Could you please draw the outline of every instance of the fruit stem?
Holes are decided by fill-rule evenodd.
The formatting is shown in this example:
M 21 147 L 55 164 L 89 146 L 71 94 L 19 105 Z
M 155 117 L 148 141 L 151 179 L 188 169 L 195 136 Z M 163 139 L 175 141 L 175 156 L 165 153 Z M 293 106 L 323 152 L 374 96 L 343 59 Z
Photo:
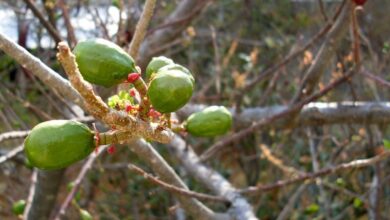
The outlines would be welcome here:
M 140 107 L 139 110 L 139 114 L 142 119 L 146 120 L 148 117 L 148 113 L 150 109 L 150 104 L 149 100 L 147 96 L 147 91 L 148 89 L 146 84 L 144 80 L 139 75 L 134 81 L 130 81 L 134 86 L 135 89 L 139 92 L 141 99 Z M 134 74 L 135 73 L 130 73 L 129 76 L 132 74 Z
M 186 130 L 183 124 L 179 124 L 181 125 L 176 125 L 171 128 L 172 131 L 176 133 L 185 132 Z
M 171 128 L 171 113 L 165 113 L 164 116 L 165 114 L 165 118 L 167 122 L 167 127 L 170 128 Z

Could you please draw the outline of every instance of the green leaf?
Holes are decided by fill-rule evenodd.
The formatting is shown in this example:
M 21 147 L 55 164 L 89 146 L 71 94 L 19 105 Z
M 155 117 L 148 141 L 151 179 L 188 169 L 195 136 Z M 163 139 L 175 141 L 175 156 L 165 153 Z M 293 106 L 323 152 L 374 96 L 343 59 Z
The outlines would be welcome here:
M 362 200 L 358 199 L 360 198 L 355 198 L 353 202 L 353 206 L 356 208 L 359 208 L 363 206 L 363 204 Z
M 390 141 L 385 139 L 384 138 L 383 142 L 386 149 L 390 150 Z
M 318 212 L 320 208 L 318 205 L 313 203 L 313 204 L 310 205 L 304 210 L 305 214 L 313 214 Z

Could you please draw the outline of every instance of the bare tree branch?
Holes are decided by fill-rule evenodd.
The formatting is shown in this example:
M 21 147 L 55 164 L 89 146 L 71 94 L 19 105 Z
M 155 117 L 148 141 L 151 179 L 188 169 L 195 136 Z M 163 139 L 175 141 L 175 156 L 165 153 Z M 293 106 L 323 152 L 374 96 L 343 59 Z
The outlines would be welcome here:
M 264 125 L 265 128 L 277 128 L 315 126 L 321 125 L 344 124 L 386 124 L 390 123 L 390 102 L 360 102 L 344 101 L 342 102 L 312 102 L 304 106 L 297 116 L 297 117 L 293 124 L 289 124 L 290 121 L 285 119 L 281 119 L 272 123 Z M 255 121 L 259 121 L 284 111 L 289 107 L 287 106 L 271 106 L 267 107 L 262 107 L 246 108 L 239 114 L 234 114 L 234 109 L 230 109 L 233 115 L 235 123 L 239 127 L 248 127 Z M 202 105 L 188 104 L 177 112 L 181 118 L 187 118 L 191 114 L 202 110 L 208 106 Z
M 146 0 L 144 8 L 140 19 L 137 24 L 133 39 L 132 39 L 129 50 L 129 53 L 132 57 L 137 58 L 137 55 L 141 44 L 144 39 L 146 32 L 148 26 L 152 16 L 153 16 L 153 12 L 155 7 L 156 1 L 157 0 Z
M 56 220 L 60 220 L 65 214 L 65 212 L 69 205 L 70 204 L 79 188 L 82 181 L 87 173 L 91 168 L 93 163 L 100 154 L 105 150 L 107 146 L 103 146 L 102 149 L 101 147 L 97 153 L 92 153 L 84 164 L 80 172 L 77 177 L 73 182 L 73 186 L 71 190 L 68 194 L 61 206 L 59 211 L 57 213 L 54 218 Z
M 320 169 L 318 172 L 311 173 L 307 173 L 291 179 L 287 180 L 281 180 L 271 184 L 254 186 L 239 190 L 240 193 L 250 196 L 256 196 L 262 192 L 269 191 L 289 185 L 301 182 L 307 180 L 311 181 L 318 177 L 327 175 L 346 170 L 360 168 L 374 165 L 379 162 L 386 160 L 390 158 L 390 151 L 385 151 L 385 152 L 377 156 L 371 158 L 365 159 L 361 159 L 355 160 L 350 162 L 337 165 L 333 167 Z
M 139 167 L 135 165 L 130 163 L 125 164 L 119 163 L 121 164 L 114 164 L 103 167 L 106 169 L 109 169 L 126 168 L 142 176 L 146 179 L 164 188 L 169 191 L 186 196 L 187 196 L 202 200 L 206 200 L 216 202 L 223 202 L 228 203 L 228 200 L 220 196 L 214 196 L 189 190 L 182 188 L 177 187 L 161 180 L 157 177 L 156 177 Z
M 31 0 L 24 0 L 24 1 L 29 8 L 30 8 L 33 13 L 39 20 L 42 25 L 46 28 L 48 32 L 52 37 L 55 40 L 56 44 L 63 40 L 62 39 L 62 38 L 58 32 L 53 25 L 48 22 L 44 17 L 44 16 L 35 5 Z
M 174 23 L 174 25 L 165 26 L 164 29 L 159 29 L 153 32 L 153 34 L 149 35 L 147 39 L 142 43 L 140 48 L 139 53 L 137 60 L 138 65 L 144 68 L 154 54 L 152 54 L 153 48 L 156 48 L 169 42 L 176 38 L 180 32 L 182 32 L 195 17 L 197 16 L 193 15 L 189 19 L 185 19 L 178 23 Z M 178 19 L 185 18 L 194 11 L 196 11 L 196 13 L 200 13 L 199 4 L 203 7 L 207 4 L 204 3 L 210 0 L 184 0 L 179 2 L 178 6 L 176 8 L 165 21 L 164 23 L 167 24 L 177 21 Z
M 183 188 L 188 190 L 188 188 L 172 168 L 161 156 L 151 145 L 142 139 L 141 139 L 136 141 L 129 145 L 130 149 L 139 156 L 141 160 L 151 167 L 154 172 L 164 181 L 169 183 L 177 187 Z M 194 198 L 189 198 L 185 196 L 178 195 L 178 199 L 183 208 L 192 216 L 195 218 L 208 220 L 219 219 L 232 219 L 225 214 L 214 213 L 214 212 Z
M 175 136 L 172 142 L 168 146 L 173 155 L 177 158 L 184 167 L 186 171 L 198 180 L 204 185 L 211 190 L 216 194 L 222 196 L 226 198 L 231 202 L 231 206 L 229 212 L 235 219 L 240 220 L 252 220 L 257 219 L 254 214 L 251 206 L 246 200 L 246 199 L 239 195 L 236 189 L 222 176 L 217 172 L 199 162 L 199 158 L 191 148 L 186 146 L 186 143 L 179 136 Z
M 1 133 L 0 136 L 0 142 L 10 139 L 20 138 L 24 138 L 28 135 L 29 131 L 11 131 L 9 132 Z
M 56 90 L 60 94 L 67 98 L 78 105 L 82 107 L 84 105 L 83 101 L 77 91 L 71 86 L 69 82 L 42 62 L 42 61 L 31 54 L 25 49 L 17 44 L 1 33 L 0 34 L 0 49 L 2 50 L 18 62 L 18 63 L 38 77 L 42 82 L 49 86 L 52 90 Z
M 55 203 L 56 198 L 58 193 L 59 186 L 61 185 L 61 182 L 65 169 L 51 171 L 37 170 L 36 183 L 32 185 L 30 192 L 29 198 L 32 198 L 30 204 L 29 202 L 24 213 L 24 220 L 44 220 L 49 219 L 50 214 Z
M 305 74 L 305 75 L 298 91 L 292 101 L 293 104 L 299 102 L 305 98 L 312 94 L 318 83 L 321 77 L 327 69 L 332 57 L 337 50 L 340 44 L 343 37 L 347 32 L 350 21 L 350 11 L 352 7 L 352 2 L 348 1 L 344 7 L 340 15 L 335 24 L 330 31 L 327 36 L 315 58 L 312 63 L 310 67 Z
M 207 149 L 200 157 L 202 161 L 209 159 L 215 155 L 221 148 L 230 143 L 234 141 L 244 137 L 265 126 L 278 120 L 294 115 L 300 111 L 303 106 L 321 97 L 334 88 L 344 82 L 351 77 L 354 73 L 353 71 L 349 71 L 349 73 L 330 83 L 318 92 L 310 96 L 296 104 L 288 107 L 287 109 L 281 112 L 259 121 L 254 121 L 250 126 L 220 140 Z M 291 116 L 290 118 L 290 124 L 291 122 Z
M 6 154 L 2 156 L 0 156 L 0 164 L 7 161 L 8 160 L 14 157 L 19 153 L 23 151 L 24 145 L 21 145 L 13 149 Z

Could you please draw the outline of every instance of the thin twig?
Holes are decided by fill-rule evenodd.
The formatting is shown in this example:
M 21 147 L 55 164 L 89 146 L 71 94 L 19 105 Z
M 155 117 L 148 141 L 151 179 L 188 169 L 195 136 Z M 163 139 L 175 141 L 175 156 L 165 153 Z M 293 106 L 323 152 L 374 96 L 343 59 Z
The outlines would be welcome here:
M 210 0 L 206 0 L 199 3 L 199 6 L 198 6 L 189 14 L 181 18 L 179 18 L 175 20 L 164 23 L 156 27 L 151 29 L 147 32 L 147 36 L 152 34 L 156 31 L 171 26 L 180 24 L 185 23 L 192 19 L 201 12 L 204 7 Z
M 0 157 L 0 164 L 7 161 L 8 160 L 14 157 L 19 153 L 23 151 L 24 145 L 21 145 L 17 147 L 8 152 L 7 154 Z
M 76 46 L 77 40 L 73 26 L 70 19 L 68 7 L 66 3 L 66 0 L 59 0 L 58 3 L 59 7 L 61 8 L 63 17 L 67 31 L 68 41 L 71 46 L 72 47 Z
M 87 161 L 86 161 L 77 177 L 73 182 L 73 186 L 71 190 L 68 194 L 54 218 L 56 220 L 61 220 L 61 219 L 65 214 L 66 210 L 70 204 L 79 188 L 82 181 L 86 175 L 89 170 L 91 169 L 92 165 L 98 156 L 103 152 L 104 152 L 107 147 L 108 146 L 104 146 L 100 148 L 99 149 L 98 153 L 92 153 L 89 157 Z
M 293 184 L 307 180 L 311 181 L 318 177 L 336 173 L 344 170 L 361 168 L 373 165 L 380 161 L 387 160 L 390 156 L 390 151 L 386 151 L 386 152 L 374 157 L 366 159 L 360 159 L 356 160 L 346 163 L 340 164 L 334 167 L 326 168 L 314 173 L 308 173 L 298 177 L 292 179 L 286 180 L 281 180 L 271 184 L 255 186 L 244 189 L 239 190 L 239 192 L 248 196 L 257 196 L 259 193 L 273 190 Z
M 328 21 L 329 19 L 325 11 L 324 3 L 323 0 L 318 0 L 319 5 L 320 9 L 320 11 L 322 15 L 323 16 L 325 21 Z
M 305 73 L 304 77 L 301 82 L 298 89 L 291 102 L 293 104 L 299 102 L 305 98 L 311 95 L 315 90 L 322 76 L 328 68 L 332 57 L 336 52 L 343 39 L 343 37 L 347 32 L 350 19 L 349 13 L 351 8 L 352 2 L 348 0 L 334 25 L 329 32 L 310 66 Z
M 267 78 L 290 62 L 291 61 L 296 58 L 304 52 L 311 47 L 329 32 L 334 25 L 334 21 L 337 20 L 343 8 L 346 1 L 344 0 L 342 4 L 339 7 L 332 20 L 330 21 L 317 33 L 300 49 L 293 53 L 292 53 L 276 64 L 275 65 L 268 68 L 261 73 L 259 74 L 246 85 L 236 96 L 237 103 L 236 104 L 237 110 L 239 110 L 239 108 L 238 108 L 241 104 L 242 97 L 249 91 L 254 88 L 257 84 Z
M 206 150 L 200 157 L 201 161 L 204 161 L 212 157 L 222 148 L 226 145 L 234 141 L 242 138 L 252 133 L 262 127 L 275 121 L 288 116 L 292 115 L 301 110 L 303 106 L 321 97 L 330 91 L 337 86 L 349 79 L 353 75 L 354 71 L 350 71 L 348 73 L 331 83 L 326 86 L 321 90 L 296 104 L 291 106 L 284 110 L 271 116 L 255 122 L 249 127 L 227 137 L 220 140 Z
M 383 86 L 389 87 L 390 89 L 390 82 L 380 77 L 373 74 L 366 70 L 364 70 L 360 72 L 361 74 L 370 79 L 371 79 L 379 84 Z
M 45 85 L 49 85 L 52 90 L 56 90 L 62 95 L 81 107 L 84 107 L 84 103 L 81 97 L 77 91 L 73 88 L 67 80 L 62 77 L 58 73 L 54 71 L 46 65 L 40 60 L 25 49 L 4 35 L 5 34 L 0 33 L 0 49 L 2 50 L 15 60 L 21 65 L 39 78 Z
M 149 173 L 148 173 L 141 168 L 133 164 L 112 164 L 104 167 L 109 169 L 116 168 L 127 168 L 131 171 L 135 172 L 142 176 L 146 179 L 158 185 L 163 187 L 169 191 L 180 194 L 186 196 L 193 197 L 201 200 L 205 200 L 217 202 L 221 202 L 230 203 L 227 199 L 220 196 L 213 196 L 206 194 L 184 189 L 185 188 L 180 188 L 168 183 L 163 181 Z
M 55 40 L 56 44 L 63 40 L 62 39 L 62 38 L 58 32 L 44 17 L 44 16 L 35 5 L 31 0 L 24 0 L 24 1 L 28 7 L 32 10 L 33 14 L 37 17 L 42 25 L 46 28 L 49 33 L 53 38 Z
M 128 53 L 133 57 L 136 58 L 141 44 L 145 36 L 147 28 L 152 17 L 155 5 L 156 4 L 156 0 L 146 0 L 144 8 L 140 19 L 137 24 L 133 39 L 132 39 Z
M 23 138 L 24 138 L 28 135 L 30 131 L 28 130 L 26 131 L 13 131 L 2 133 L 0 135 L 0 142 L 10 139 Z

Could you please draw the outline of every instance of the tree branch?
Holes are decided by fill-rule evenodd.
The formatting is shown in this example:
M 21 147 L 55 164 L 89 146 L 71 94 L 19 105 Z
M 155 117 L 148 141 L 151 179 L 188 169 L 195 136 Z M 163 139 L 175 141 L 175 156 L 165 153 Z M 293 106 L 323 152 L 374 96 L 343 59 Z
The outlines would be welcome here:
M 186 170 L 191 175 L 216 194 L 224 197 L 231 202 L 231 206 L 229 210 L 229 214 L 233 215 L 233 219 L 242 220 L 252 220 L 257 219 L 254 214 L 251 206 L 246 200 L 246 199 L 239 195 L 236 189 L 221 175 L 215 171 L 199 162 L 199 158 L 191 148 L 186 146 L 186 143 L 180 137 L 176 135 L 173 140 L 168 146 L 173 156 L 179 160 Z
M 14 59 L 21 65 L 35 75 L 44 83 L 49 86 L 52 90 L 56 90 L 56 92 L 62 95 L 83 108 L 84 103 L 77 91 L 71 86 L 69 82 L 42 62 L 42 61 L 31 54 L 25 49 L 17 44 L 1 33 L 0 34 L 0 49 Z
M 29 8 L 30 8 L 33 13 L 39 20 L 42 25 L 46 28 L 48 32 L 52 37 L 56 43 L 56 44 L 63 40 L 62 39 L 60 35 L 56 29 L 45 19 L 43 15 L 31 0 L 24 0 L 24 1 L 28 7 Z
M 216 202 L 221 202 L 228 203 L 230 202 L 226 199 L 220 196 L 214 196 L 189 190 L 182 188 L 177 187 L 161 180 L 157 177 L 156 177 L 137 166 L 131 163 L 125 164 L 119 163 L 121 164 L 114 164 L 103 167 L 106 169 L 111 169 L 126 168 L 133 172 L 134 172 L 142 176 L 147 180 L 166 189 L 166 190 L 182 195 L 191 197 L 202 200 L 206 200 Z
M 143 140 L 139 139 L 131 144 L 129 146 L 132 151 L 143 161 L 164 181 L 178 187 L 188 190 L 188 188 L 181 179 L 175 172 L 173 169 L 161 156 L 150 144 Z M 214 212 L 194 198 L 189 198 L 186 196 L 178 195 L 178 199 L 183 208 L 194 218 L 209 220 L 219 219 L 223 220 L 232 219 L 225 214 L 214 213 Z
M 37 182 L 33 182 L 32 189 L 31 187 L 29 198 L 30 198 L 24 213 L 24 219 L 29 220 L 34 220 L 49 219 L 50 214 L 54 205 L 65 169 L 60 170 L 50 171 L 36 170 L 37 174 L 33 179 Z
M 176 25 L 171 25 L 167 26 L 163 29 L 156 30 L 142 43 L 140 48 L 139 53 L 137 60 L 138 65 L 144 68 L 154 54 L 152 53 L 153 49 L 165 44 L 171 41 L 177 37 L 179 33 L 183 31 L 190 23 L 196 17 L 195 15 L 187 19 L 186 19 L 179 23 L 173 23 Z M 164 22 L 164 24 L 168 24 L 177 21 L 178 19 L 185 18 L 187 15 L 192 14 L 193 11 L 197 11 L 197 13 L 200 13 L 199 5 L 203 6 L 207 5 L 204 3 L 210 0 L 181 0 L 176 8 Z
M 319 51 L 316 56 L 311 65 L 307 71 L 299 88 L 292 101 L 292 104 L 297 103 L 304 99 L 312 94 L 318 83 L 321 77 L 328 68 L 330 62 L 337 49 L 338 49 L 343 37 L 347 32 L 350 21 L 350 11 L 352 7 L 352 2 L 348 1 L 345 5 L 340 15 L 335 24 L 329 32 Z
M 240 193 L 245 194 L 249 196 L 255 196 L 259 195 L 259 193 L 276 189 L 307 180 L 311 181 L 318 177 L 319 177 L 350 169 L 355 169 L 369 166 L 374 165 L 379 162 L 390 158 L 390 151 L 385 151 L 385 152 L 377 156 L 371 158 L 365 159 L 360 159 L 356 160 L 346 163 L 340 164 L 336 166 L 322 169 L 317 172 L 304 174 L 292 179 L 286 180 L 280 180 L 275 183 L 271 184 L 254 186 L 239 190 Z
M 146 0 L 144 8 L 142 13 L 140 19 L 137 24 L 133 39 L 132 39 L 129 50 L 129 54 L 133 57 L 136 58 L 141 44 L 144 39 L 146 32 L 148 26 L 154 11 L 156 0 Z
M 297 116 L 297 117 L 293 124 L 289 124 L 290 121 L 285 119 L 281 119 L 270 124 L 265 125 L 266 128 L 284 128 L 312 126 L 339 124 L 386 124 L 390 123 L 390 102 L 362 102 L 345 101 L 341 102 L 312 102 L 304 106 Z M 246 108 L 239 114 L 234 114 L 234 109 L 230 109 L 233 115 L 235 124 L 239 127 L 248 127 L 255 121 L 260 121 L 273 115 L 278 114 L 286 110 L 289 106 L 280 106 L 276 106 L 262 107 Z M 186 118 L 193 113 L 200 111 L 207 107 L 206 105 L 189 104 L 177 112 L 181 118 Z

